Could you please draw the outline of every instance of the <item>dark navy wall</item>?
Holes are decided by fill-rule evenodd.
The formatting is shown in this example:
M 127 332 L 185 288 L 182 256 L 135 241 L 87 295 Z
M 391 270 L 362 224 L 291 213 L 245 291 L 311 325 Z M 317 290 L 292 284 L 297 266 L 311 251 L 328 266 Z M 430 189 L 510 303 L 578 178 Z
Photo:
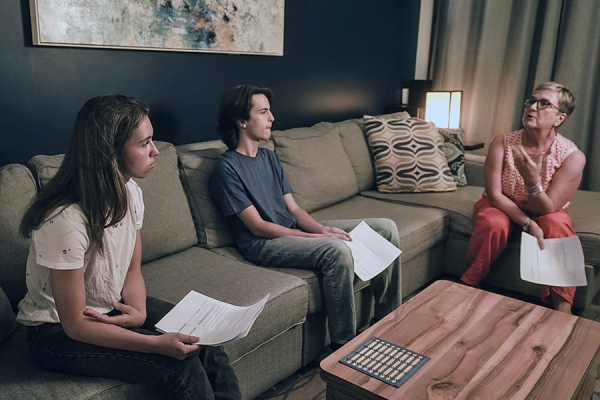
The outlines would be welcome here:
M 149 105 L 156 139 L 179 144 L 216 139 L 215 126 L 218 101 L 224 91 L 238 84 L 247 83 L 273 88 L 276 97 L 272 108 L 276 119 L 274 129 L 308 126 L 323 120 L 334 122 L 368 113 L 382 113 L 385 106 L 398 102 L 400 90 L 414 75 L 420 0 L 287 0 L 285 6 L 285 22 L 284 53 L 282 57 L 267 56 L 120 50 L 32 46 L 28 0 L 4 1 L 0 17 L 0 166 L 13 162 L 25 163 L 32 155 L 64 153 L 76 113 L 86 100 L 99 94 L 116 93 L 137 97 Z

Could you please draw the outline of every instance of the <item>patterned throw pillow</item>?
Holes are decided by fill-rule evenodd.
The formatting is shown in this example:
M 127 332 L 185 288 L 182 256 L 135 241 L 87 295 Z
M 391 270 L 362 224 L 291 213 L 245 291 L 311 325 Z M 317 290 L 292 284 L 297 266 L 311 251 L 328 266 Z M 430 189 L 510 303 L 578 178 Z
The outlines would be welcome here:
M 447 161 L 441 148 L 443 140 L 434 124 L 416 118 L 394 119 L 387 119 L 365 115 L 365 127 L 368 140 L 375 162 L 377 187 L 380 192 L 388 193 L 409 192 L 433 192 L 454 191 L 457 187 L 449 168 Z
M 465 172 L 464 141 L 464 130 L 460 129 L 438 128 L 438 131 L 442 136 L 444 140 L 442 147 L 443 152 L 448 162 L 450 169 L 455 181 L 459 187 L 468 186 L 467 179 Z

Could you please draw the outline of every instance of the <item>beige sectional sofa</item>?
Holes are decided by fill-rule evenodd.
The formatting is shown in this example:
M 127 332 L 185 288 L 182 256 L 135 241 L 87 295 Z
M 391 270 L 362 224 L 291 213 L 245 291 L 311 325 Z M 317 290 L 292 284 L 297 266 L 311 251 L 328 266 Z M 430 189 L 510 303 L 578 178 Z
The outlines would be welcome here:
M 161 153 L 151 176 L 138 182 L 143 191 L 146 208 L 143 230 L 143 269 L 149 294 L 175 303 L 192 289 L 223 301 L 239 305 L 248 305 L 271 293 L 269 301 L 247 337 L 225 347 L 239 379 L 244 398 L 252 399 L 320 355 L 328 341 L 320 276 L 308 270 L 266 269 L 245 262 L 233 246 L 233 239 L 208 190 L 208 178 L 213 165 L 225 148 L 221 142 L 211 141 L 175 147 L 167 142 L 157 143 Z M 363 119 L 333 123 L 321 123 L 312 127 L 273 132 L 272 140 L 263 144 L 279 154 L 298 203 L 319 220 L 387 217 L 395 221 L 399 229 L 402 254 L 402 288 L 405 297 L 443 274 L 459 276 L 464 270 L 464 259 L 470 234 L 473 203 L 481 196 L 483 158 L 469 155 L 466 168 L 470 186 L 458 188 L 457 192 L 385 194 L 375 191 L 373 163 L 365 136 Z M 63 156 L 36 156 L 26 165 L 12 164 L 0 168 L 0 392 L 0 398 L 158 398 L 161 394 L 150 388 L 115 380 L 63 375 L 45 371 L 36 364 L 26 344 L 26 328 L 14 322 L 16 304 L 25 294 L 25 264 L 29 244 L 16 233 L 21 216 L 40 185 L 44 185 L 60 164 Z M 574 306 L 585 309 L 600 288 L 600 193 L 578 191 L 572 202 L 571 213 L 585 252 L 588 286 L 578 289 Z M 526 294 L 538 295 L 538 287 L 518 279 L 518 241 L 516 237 L 485 282 Z M 371 292 L 368 283 L 355 279 L 355 293 L 359 326 L 365 325 L 372 314 Z

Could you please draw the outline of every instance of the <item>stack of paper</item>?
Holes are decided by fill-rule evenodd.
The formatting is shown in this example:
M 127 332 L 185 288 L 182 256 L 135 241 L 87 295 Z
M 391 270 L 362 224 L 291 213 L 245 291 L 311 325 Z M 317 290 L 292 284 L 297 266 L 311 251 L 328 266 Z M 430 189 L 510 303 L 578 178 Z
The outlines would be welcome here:
M 587 282 L 585 272 L 583 250 L 578 236 L 550 239 L 544 239 L 545 249 L 540 249 L 536 237 L 522 232 L 521 243 L 520 265 L 521 279 L 534 283 L 555 286 L 586 286 Z
M 269 293 L 261 300 L 253 305 L 246 307 L 236 306 L 216 300 L 192 290 L 166 315 L 156 324 L 157 330 L 164 333 L 169 332 L 177 332 L 200 337 L 199 345 L 220 345 L 236 341 L 246 336 L 258 316 L 262 311 L 270 295 Z
M 350 247 L 353 257 L 355 274 L 363 281 L 368 281 L 380 273 L 390 265 L 401 253 L 399 249 L 376 232 L 363 220 L 349 233 L 353 240 L 343 242 Z

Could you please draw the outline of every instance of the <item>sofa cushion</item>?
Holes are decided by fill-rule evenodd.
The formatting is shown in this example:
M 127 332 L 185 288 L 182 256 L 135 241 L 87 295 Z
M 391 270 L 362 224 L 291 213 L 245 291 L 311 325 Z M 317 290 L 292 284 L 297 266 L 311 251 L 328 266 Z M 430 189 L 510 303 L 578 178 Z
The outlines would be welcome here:
M 456 190 L 456 186 L 441 147 L 443 141 L 434 124 L 416 118 L 400 119 L 386 119 L 365 115 L 365 122 L 367 137 L 375 161 L 377 189 L 385 193 L 412 192 L 435 192 Z
M 600 267 L 600 212 L 599 214 L 600 193 L 589 191 L 577 190 L 572 197 L 570 206 L 568 211 L 573 221 L 573 226 L 579 237 L 583 248 L 585 263 L 593 266 Z
M 27 165 L 31 171 L 35 179 L 38 188 L 44 187 L 54 176 L 58 170 L 65 155 L 61 154 L 59 155 L 37 155 L 33 157 L 28 161 Z
M 16 330 L 17 324 L 14 312 L 10 303 L 6 295 L 0 286 L 0 345 Z
M 480 199 L 483 191 L 483 187 L 470 186 L 465 187 L 459 187 L 455 192 L 429 193 L 383 193 L 376 191 L 366 191 L 361 193 L 362 196 L 385 201 L 391 203 L 417 207 L 422 207 L 426 209 L 434 208 L 446 211 L 449 217 L 450 221 L 449 227 L 451 231 L 458 232 L 470 236 L 472 229 L 473 207 L 476 201 Z
M 464 130 L 462 129 L 437 128 L 439 133 L 442 135 L 443 139 L 442 150 L 447 160 L 451 172 L 456 183 L 459 187 L 468 185 L 465 169 L 464 142 Z
M 375 171 L 372 156 L 364 133 L 356 120 L 348 120 L 334 124 L 338 127 L 343 147 L 349 159 L 354 171 L 360 191 L 365 190 L 369 190 L 373 188 L 375 180 Z
M 388 218 L 394 221 L 397 225 L 400 239 L 401 259 L 403 263 L 410 260 L 422 252 L 427 250 L 444 241 L 447 237 L 449 224 L 447 213 L 441 210 L 421 207 L 413 207 L 361 196 L 355 196 L 350 199 L 310 214 L 318 221 L 348 219 L 383 218 Z M 422 194 L 413 194 L 414 197 Z
M 484 172 L 485 156 L 477 155 L 469 153 L 465 153 L 465 171 L 469 185 L 473 186 L 477 186 L 484 187 Z
M 142 261 L 146 262 L 187 248 L 198 243 L 196 234 L 187 200 L 179 178 L 176 150 L 171 143 L 156 141 L 155 143 L 160 153 L 156 158 L 155 167 L 151 174 L 144 179 L 135 179 L 142 190 L 145 208 L 145 216 L 141 232 L 143 246 Z M 41 188 L 53 177 L 60 166 L 64 155 L 51 156 L 39 155 L 34 157 L 29 161 L 28 165 L 33 172 Z
M 196 230 L 199 245 L 209 249 L 217 247 L 234 246 L 234 239 L 229 229 L 226 221 L 220 209 L 210 194 L 209 183 L 213 167 L 220 156 L 227 148 L 223 146 L 219 147 L 197 150 L 191 150 L 183 152 L 178 152 L 180 176 L 188 201 Z
M 175 304 L 185 296 L 192 289 L 221 301 L 240 306 L 245 306 L 255 303 L 270 292 L 270 297 L 264 309 L 255 322 L 247 337 L 226 346 L 227 352 L 232 362 L 304 321 L 307 310 L 307 292 L 305 283 L 299 278 L 234 260 L 200 247 L 195 246 L 182 252 L 142 265 L 149 296 L 157 297 Z
M 25 282 L 26 270 L 26 263 L 29 247 L 29 241 L 21 236 L 19 232 L 19 227 L 22 218 L 30 202 L 35 198 L 37 191 L 34 179 L 29 169 L 19 164 L 10 164 L 0 168 L 0 286 L 4 291 L 13 309 L 16 309 L 18 302 L 24 297 L 27 290 Z
M 142 190 L 145 208 L 145 216 L 141 232 L 143 246 L 142 261 L 147 262 L 188 248 L 197 244 L 198 241 L 187 199 L 179 177 L 178 160 L 175 148 L 171 143 L 155 141 L 160 153 L 155 162 L 155 168 L 148 177 L 136 181 Z
M 310 128 L 300 128 L 273 132 L 272 137 L 275 144 L 275 150 L 281 160 L 284 170 L 293 190 L 294 197 L 298 204 L 308 212 L 313 211 L 331 205 L 355 195 L 359 192 L 356 175 L 342 144 L 338 127 L 329 123 L 322 123 Z

